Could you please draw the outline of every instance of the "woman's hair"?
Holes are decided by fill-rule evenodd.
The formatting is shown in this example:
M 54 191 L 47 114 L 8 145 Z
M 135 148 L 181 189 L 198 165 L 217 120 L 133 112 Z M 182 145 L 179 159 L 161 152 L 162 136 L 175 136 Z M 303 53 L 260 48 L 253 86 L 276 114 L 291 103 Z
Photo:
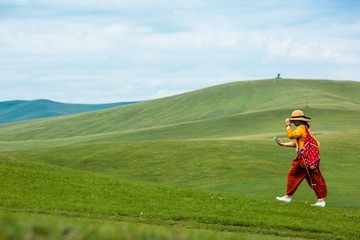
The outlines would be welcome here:
M 310 124 L 309 126 L 308 122 L 304 121 L 299 121 L 299 125 L 305 125 L 309 128 L 310 128 Z

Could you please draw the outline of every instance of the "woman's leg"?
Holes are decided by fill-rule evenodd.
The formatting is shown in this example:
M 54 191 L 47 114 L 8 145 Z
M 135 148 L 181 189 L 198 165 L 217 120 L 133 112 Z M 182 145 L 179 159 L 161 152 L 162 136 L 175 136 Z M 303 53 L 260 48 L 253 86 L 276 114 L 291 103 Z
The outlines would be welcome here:
M 287 184 L 286 195 L 288 196 L 292 196 L 296 191 L 298 187 L 301 183 L 306 177 L 307 174 L 305 169 L 299 166 L 299 162 L 295 160 L 293 160 L 292 166 L 289 171 L 287 175 Z
M 327 197 L 327 188 L 325 180 L 319 168 L 314 170 L 309 170 L 309 175 L 310 173 L 311 180 L 307 178 L 308 183 L 309 185 L 314 191 L 317 197 L 320 201 Z

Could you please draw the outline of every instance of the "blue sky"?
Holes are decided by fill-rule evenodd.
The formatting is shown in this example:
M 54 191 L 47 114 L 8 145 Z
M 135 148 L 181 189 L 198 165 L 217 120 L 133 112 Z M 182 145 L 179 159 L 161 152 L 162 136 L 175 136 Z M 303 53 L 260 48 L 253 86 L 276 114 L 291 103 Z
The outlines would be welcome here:
M 327 79 L 360 81 L 360 16 L 360 1 L 353 0 L 295 0 L 259 1 L 221 0 L 129 0 L 125 1 L 105 0 L 0 0 L 0 101 L 19 99 L 49 99 L 62 102 L 79 103 L 102 103 L 154 99 L 233 81 L 273 78 L 279 73 L 284 78 Z

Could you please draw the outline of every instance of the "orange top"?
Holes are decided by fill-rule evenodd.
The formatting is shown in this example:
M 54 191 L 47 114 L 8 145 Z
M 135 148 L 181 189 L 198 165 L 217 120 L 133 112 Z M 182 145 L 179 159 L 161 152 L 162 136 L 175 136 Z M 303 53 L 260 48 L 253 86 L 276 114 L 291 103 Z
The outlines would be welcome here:
M 303 148 L 304 144 L 304 142 L 306 135 L 306 130 L 305 125 L 300 125 L 294 130 L 293 130 L 290 128 L 286 130 L 286 131 L 288 138 L 294 140 L 292 141 L 293 145 L 291 146 L 296 147 L 296 142 L 298 142 L 298 148 Z M 318 145 L 319 149 L 320 147 L 320 142 L 315 139 L 317 141 Z
M 286 130 L 288 138 L 294 140 L 292 141 L 293 145 L 291 146 L 296 147 L 296 140 L 298 143 L 298 147 L 301 148 L 304 146 L 304 140 L 306 136 L 306 130 L 304 125 L 300 125 L 294 130 L 293 130 L 290 128 L 289 128 Z

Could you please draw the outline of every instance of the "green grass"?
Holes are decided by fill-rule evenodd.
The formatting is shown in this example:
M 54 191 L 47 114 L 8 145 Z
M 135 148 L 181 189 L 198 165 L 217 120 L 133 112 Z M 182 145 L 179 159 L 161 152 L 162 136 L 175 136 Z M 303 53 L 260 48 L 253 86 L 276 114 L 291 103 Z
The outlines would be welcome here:
M 169 227 L 140 223 L 106 220 L 84 218 L 64 216 L 59 217 L 52 214 L 50 215 L 29 213 L 25 214 L 11 213 L 7 213 L 6 217 L 0 217 L 0 232 L 4 233 L 0 238 L 7 236 L 12 239 L 23 239 L 24 237 L 40 239 L 122 239 L 126 240 L 131 239 L 177 240 L 182 239 L 247 239 L 251 240 L 262 239 L 274 239 L 274 237 L 260 234 L 255 234 L 241 233 L 201 229 L 188 229 L 180 227 Z M 276 239 L 295 239 L 286 237 L 276 237 Z
M 95 172 L 113 176 L 120 179 L 132 179 L 139 181 L 165 184 L 171 186 L 178 186 L 239 193 L 247 195 L 273 198 L 275 193 L 282 194 L 285 186 L 285 177 L 295 153 L 293 149 L 278 147 L 270 135 L 264 138 L 229 140 L 193 140 L 159 141 L 104 143 L 67 146 L 11 152 L 7 152 L 8 156 L 26 159 L 33 162 L 38 162 Z M 322 145 L 322 161 L 321 166 L 329 186 L 329 204 L 341 207 L 360 207 L 360 196 L 358 178 L 359 167 L 356 156 L 360 154 L 357 141 L 353 141 L 358 137 L 359 131 L 346 134 L 323 133 L 317 136 Z M 295 197 L 295 201 L 314 201 L 314 194 L 305 185 Z M 343 143 L 335 142 L 337 138 L 342 138 Z M 342 198 L 350 193 L 352 198 Z
M 64 168 L 13 160 L 1 160 L 0 169 L 0 179 L 2 183 L 0 190 L 0 195 L 2 210 L 5 217 L 0 218 L 3 222 L 12 221 L 16 224 L 8 224 L 4 231 L 18 227 L 22 231 L 42 235 L 64 232 L 67 227 L 80 234 L 84 234 L 82 228 L 92 221 L 106 222 L 90 229 L 100 235 L 103 227 L 116 231 L 117 226 L 126 221 L 131 225 L 143 224 L 163 226 L 168 228 L 155 228 L 154 233 L 161 235 L 175 235 L 180 232 L 192 239 L 200 239 L 204 234 L 211 238 L 229 236 L 236 238 L 245 235 L 249 239 L 263 238 L 270 239 L 286 238 L 313 239 L 355 239 L 359 237 L 360 213 L 352 210 L 333 208 L 315 209 L 303 204 L 280 204 L 272 200 L 261 198 L 254 199 L 235 194 L 170 187 L 154 184 L 124 181 L 108 176 Z M 31 228 L 23 228 L 19 225 L 24 221 L 30 224 Z M 144 230 L 144 236 L 138 239 L 146 239 L 151 232 Z M 191 229 L 195 230 L 199 238 L 191 237 Z M 65 223 L 69 217 L 71 223 L 68 227 Z M 133 234 L 142 234 L 134 228 Z M 174 231 L 169 230 L 170 226 L 178 229 Z M 60 225 L 51 224 L 60 221 Z
M 292 110 L 287 110 L 277 110 L 227 116 L 222 118 L 212 119 L 202 121 L 188 122 L 164 126 L 139 129 L 131 129 L 122 131 L 118 131 L 76 136 L 72 137 L 60 137 L 53 135 L 51 131 L 41 128 L 34 130 L 38 134 L 46 135 L 45 140 L 37 139 L 30 139 L 32 132 L 27 132 L 28 128 L 28 124 L 20 125 L 15 125 L 16 129 L 11 125 L 4 129 L 2 134 L 3 138 L 0 142 L 1 151 L 40 148 L 55 146 L 89 143 L 113 142 L 154 140 L 197 139 L 242 139 L 267 137 L 276 135 L 284 137 L 283 120 L 288 117 Z M 359 115 L 359 111 L 337 109 L 333 110 L 325 109 L 306 109 L 307 113 L 315 119 L 311 125 L 315 134 L 325 132 L 345 132 L 353 129 L 357 130 L 357 120 Z M 11 133 L 15 139 L 6 141 L 7 133 Z M 43 124 L 49 124 L 46 120 Z M 66 127 L 63 131 L 69 131 Z M 22 129 L 18 129 L 21 125 Z
M 351 82 L 318 80 L 314 81 L 281 79 L 230 83 L 179 95 L 96 112 L 9 124 L 0 124 L 0 237 L 20 239 L 29 236 L 46 239 L 174 239 L 359 239 L 360 182 L 358 158 L 360 145 L 358 122 L 360 111 L 359 83 Z M 295 108 L 301 108 L 312 118 L 311 129 L 314 135 L 321 143 L 321 168 L 328 185 L 329 192 L 326 209 L 314 209 L 308 205 L 316 200 L 314 194 L 304 182 L 298 190 L 291 204 L 282 204 L 275 201 L 275 197 L 285 192 L 286 174 L 295 155 L 294 149 L 277 147 L 273 139 L 274 134 L 285 140 L 284 120 Z

